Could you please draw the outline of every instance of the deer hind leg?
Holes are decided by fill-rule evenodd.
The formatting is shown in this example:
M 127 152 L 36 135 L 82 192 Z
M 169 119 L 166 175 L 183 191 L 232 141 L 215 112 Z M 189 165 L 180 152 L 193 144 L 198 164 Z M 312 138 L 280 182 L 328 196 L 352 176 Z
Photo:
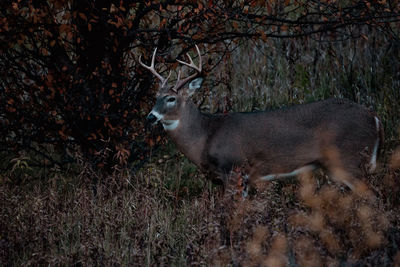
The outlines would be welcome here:
M 354 190 L 355 179 L 360 179 L 364 175 L 363 171 L 361 167 L 362 160 L 362 156 L 358 154 L 355 155 L 348 152 L 340 149 L 336 147 L 329 147 L 323 154 L 323 159 L 321 160 L 321 164 L 327 171 L 329 176 L 335 181 L 344 184 L 352 190 Z
M 278 180 L 295 177 L 302 174 L 311 172 L 317 168 L 318 167 L 314 164 L 309 164 L 293 170 L 286 173 L 275 173 L 262 176 L 259 179 L 262 181 L 269 181 Z
M 325 165 L 327 166 L 331 173 L 337 172 L 338 169 L 345 172 L 350 176 L 357 179 L 364 178 L 367 174 L 372 173 L 376 170 L 377 164 L 377 158 L 380 146 L 383 140 L 383 131 L 382 126 L 378 118 L 374 116 L 374 121 L 376 129 L 375 138 L 373 132 L 365 134 L 362 138 L 356 139 L 348 139 L 345 134 L 338 136 L 326 134 L 322 140 L 321 147 L 323 147 L 321 150 Z M 337 140 L 348 140 L 344 142 L 340 142 Z

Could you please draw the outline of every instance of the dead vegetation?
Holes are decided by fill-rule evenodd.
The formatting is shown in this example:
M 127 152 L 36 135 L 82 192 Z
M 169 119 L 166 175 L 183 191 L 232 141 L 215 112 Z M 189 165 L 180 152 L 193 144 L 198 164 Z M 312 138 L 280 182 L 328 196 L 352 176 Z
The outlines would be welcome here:
M 212 112 L 229 110 L 246 111 L 279 106 L 283 103 L 300 103 L 334 95 L 349 97 L 376 111 L 385 124 L 386 133 L 385 154 L 381 159 L 382 163 L 377 173 L 352 182 L 356 189 L 350 190 L 342 183 L 349 179 L 338 166 L 334 179 L 321 172 L 305 175 L 291 180 L 259 184 L 245 200 L 241 196 L 241 188 L 235 180 L 223 193 L 220 187 L 212 185 L 194 166 L 174 150 L 161 152 L 137 172 L 116 168 L 112 175 L 102 175 L 81 161 L 62 171 L 55 167 L 48 170 L 43 160 L 43 168 L 31 165 L 30 155 L 22 152 L 4 164 L 12 167 L 0 173 L 0 262 L 6 266 L 18 265 L 151 266 L 155 265 L 248 266 L 400 266 L 400 147 L 396 131 L 399 121 L 398 80 L 399 50 L 387 40 L 378 39 L 372 43 L 367 40 L 355 40 L 334 44 L 322 44 L 279 41 L 248 48 L 251 52 L 236 51 L 240 56 L 231 57 L 238 61 L 220 65 L 222 77 L 209 77 L 202 108 Z M 224 82 L 230 86 L 224 89 Z
M 337 266 L 343 264 L 355 265 L 388 266 L 399 264 L 400 226 L 400 196 L 398 160 L 399 154 L 398 149 L 392 152 L 387 167 L 382 166 L 377 173 L 357 182 L 354 190 L 320 172 L 304 175 L 292 180 L 258 184 L 245 199 L 235 177 L 224 192 L 204 179 L 186 159 L 180 157 L 168 159 L 156 160 L 134 176 L 124 169 L 94 182 L 93 176 L 99 175 L 86 165 L 80 166 L 81 172 L 77 177 L 52 170 L 54 176 L 48 179 L 34 180 L 28 177 L 16 184 L 12 176 L 19 168 L 1 176 L 0 197 L 0 261 L 7 265 L 76 265 L 202 265 L 225 266 Z M 30 168 L 20 162 L 20 168 Z

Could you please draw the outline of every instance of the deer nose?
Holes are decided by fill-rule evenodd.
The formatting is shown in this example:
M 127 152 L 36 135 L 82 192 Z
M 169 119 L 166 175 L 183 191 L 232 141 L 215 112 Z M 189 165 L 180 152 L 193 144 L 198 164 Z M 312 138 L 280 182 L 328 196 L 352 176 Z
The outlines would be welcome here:
M 146 121 L 152 124 L 156 123 L 157 121 L 157 117 L 155 116 L 151 113 L 147 116 L 146 120 L 148 120 Z

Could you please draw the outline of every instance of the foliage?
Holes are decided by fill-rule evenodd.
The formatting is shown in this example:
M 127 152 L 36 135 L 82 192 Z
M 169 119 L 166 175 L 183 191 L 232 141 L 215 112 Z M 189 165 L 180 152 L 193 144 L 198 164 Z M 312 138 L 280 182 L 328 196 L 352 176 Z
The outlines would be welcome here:
M 96 184 L 90 183 L 95 175 L 88 164 L 79 166 L 80 175 L 52 170 L 53 179 L 42 179 L 16 184 L 11 182 L 13 173 L 0 175 L 0 261 L 5 265 L 105 265 L 130 266 L 189 265 L 226 266 L 230 265 L 251 266 L 331 266 L 395 266 L 400 263 L 400 187 L 398 183 L 400 162 L 400 148 L 391 157 L 391 168 L 383 167 L 379 173 L 368 177 L 368 183 L 361 182 L 355 191 L 351 191 L 323 174 L 301 176 L 293 181 L 258 184 L 257 191 L 244 200 L 232 182 L 223 194 L 208 182 L 198 186 L 186 186 L 205 178 L 197 173 L 184 177 L 185 170 L 192 167 L 183 159 L 176 165 L 176 158 L 154 159 L 144 168 L 135 175 L 126 170 L 106 177 Z M 171 184 L 174 179 L 183 182 Z
M 143 121 L 152 104 L 152 76 L 136 64 L 139 54 L 149 55 L 156 46 L 161 55 L 166 56 L 166 63 L 173 63 L 195 44 L 204 44 L 203 52 L 211 55 L 205 70 L 211 73 L 216 64 L 234 48 L 238 40 L 259 40 L 264 42 L 271 38 L 314 38 L 324 42 L 359 37 L 368 38 L 359 28 L 365 26 L 375 28 L 393 40 L 398 39 L 399 6 L 396 1 L 193 1 L 77 1 L 71 0 L 23 1 L 1 0 L 0 57 L 0 122 L 1 126 L 0 141 L 2 152 L 10 153 L 25 150 L 43 159 L 49 167 L 74 161 L 78 152 L 93 165 L 109 172 L 117 165 L 122 166 L 130 162 L 142 162 L 153 142 L 143 134 Z M 54 157 L 50 150 L 56 149 L 58 157 Z M 157 132 L 153 138 L 159 138 Z
M 21 1 L 0 1 L 0 74 L 0 152 L 2 157 L 0 177 L 0 262 L 6 265 L 166 265 L 321 266 L 326 265 L 387 266 L 400 264 L 400 187 L 399 182 L 400 152 L 397 128 L 400 121 L 400 94 L 398 1 L 172 1 L 154 2 L 114 1 Z M 135 64 L 139 54 L 148 57 L 156 46 L 161 56 L 156 60 L 176 69 L 175 59 L 183 56 L 195 44 L 201 44 L 201 50 L 208 59 L 205 66 L 208 76 L 202 93 L 196 96 L 202 109 L 213 112 L 257 110 L 335 96 L 350 98 L 376 111 L 383 120 L 386 132 L 385 150 L 378 173 L 366 177 L 353 192 L 321 173 L 289 181 L 260 184 L 247 200 L 239 197 L 235 179 L 224 192 L 212 184 L 156 130 L 151 135 L 143 131 L 143 120 L 150 108 L 155 88 L 151 75 Z M 142 168 L 133 172 L 125 165 L 130 162 L 142 163 Z M 156 145 L 164 141 L 168 145 L 156 150 Z M 95 166 L 102 166 L 107 172 L 100 173 Z

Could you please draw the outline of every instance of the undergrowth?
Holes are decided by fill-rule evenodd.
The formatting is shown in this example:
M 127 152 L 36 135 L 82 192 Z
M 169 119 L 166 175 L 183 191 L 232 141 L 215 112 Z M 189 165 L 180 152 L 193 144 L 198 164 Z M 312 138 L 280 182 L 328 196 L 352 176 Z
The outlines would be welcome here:
M 386 138 L 379 171 L 360 181 L 354 192 L 320 172 L 310 174 L 287 181 L 271 182 L 257 185 L 248 198 L 242 198 L 237 184 L 238 174 L 232 174 L 232 181 L 225 190 L 212 184 L 204 174 L 173 148 L 161 149 L 140 170 L 121 169 L 116 167 L 114 173 L 105 175 L 80 160 L 62 169 L 56 166 L 49 167 L 45 159 L 35 158 L 23 151 L 16 155 L 6 155 L 1 163 L 0 184 L 0 262 L 4 265 L 113 265 L 136 266 L 151 265 L 270 266 L 377 265 L 388 266 L 400 264 L 400 171 L 400 156 L 398 132 L 400 113 L 400 54 L 399 43 L 372 33 L 370 39 L 361 39 L 332 43 L 323 43 L 310 40 L 268 40 L 265 44 L 253 43 L 238 47 L 230 57 L 207 77 L 203 91 L 196 95 L 204 111 L 216 112 L 261 110 L 332 97 L 347 97 L 377 112 L 385 126 Z
M 243 198 L 237 185 L 237 174 L 232 173 L 232 180 L 224 191 L 208 182 L 203 175 L 193 169 L 193 165 L 184 158 L 155 158 L 139 173 L 133 174 L 126 170 L 121 170 L 93 184 L 93 178 L 97 173 L 87 166 L 81 166 L 79 177 L 71 177 L 66 173 L 57 172 L 51 179 L 27 180 L 17 185 L 10 180 L 14 172 L 1 175 L 0 200 L 0 258 L 2 263 L 8 265 L 146 265 L 291 266 L 314 266 L 347 264 L 391 266 L 395 262 L 400 263 L 400 218 L 399 153 L 397 149 L 386 167 L 382 167 L 378 173 L 368 177 L 353 191 L 320 172 L 309 174 L 284 182 L 275 182 L 258 184 L 248 198 Z

